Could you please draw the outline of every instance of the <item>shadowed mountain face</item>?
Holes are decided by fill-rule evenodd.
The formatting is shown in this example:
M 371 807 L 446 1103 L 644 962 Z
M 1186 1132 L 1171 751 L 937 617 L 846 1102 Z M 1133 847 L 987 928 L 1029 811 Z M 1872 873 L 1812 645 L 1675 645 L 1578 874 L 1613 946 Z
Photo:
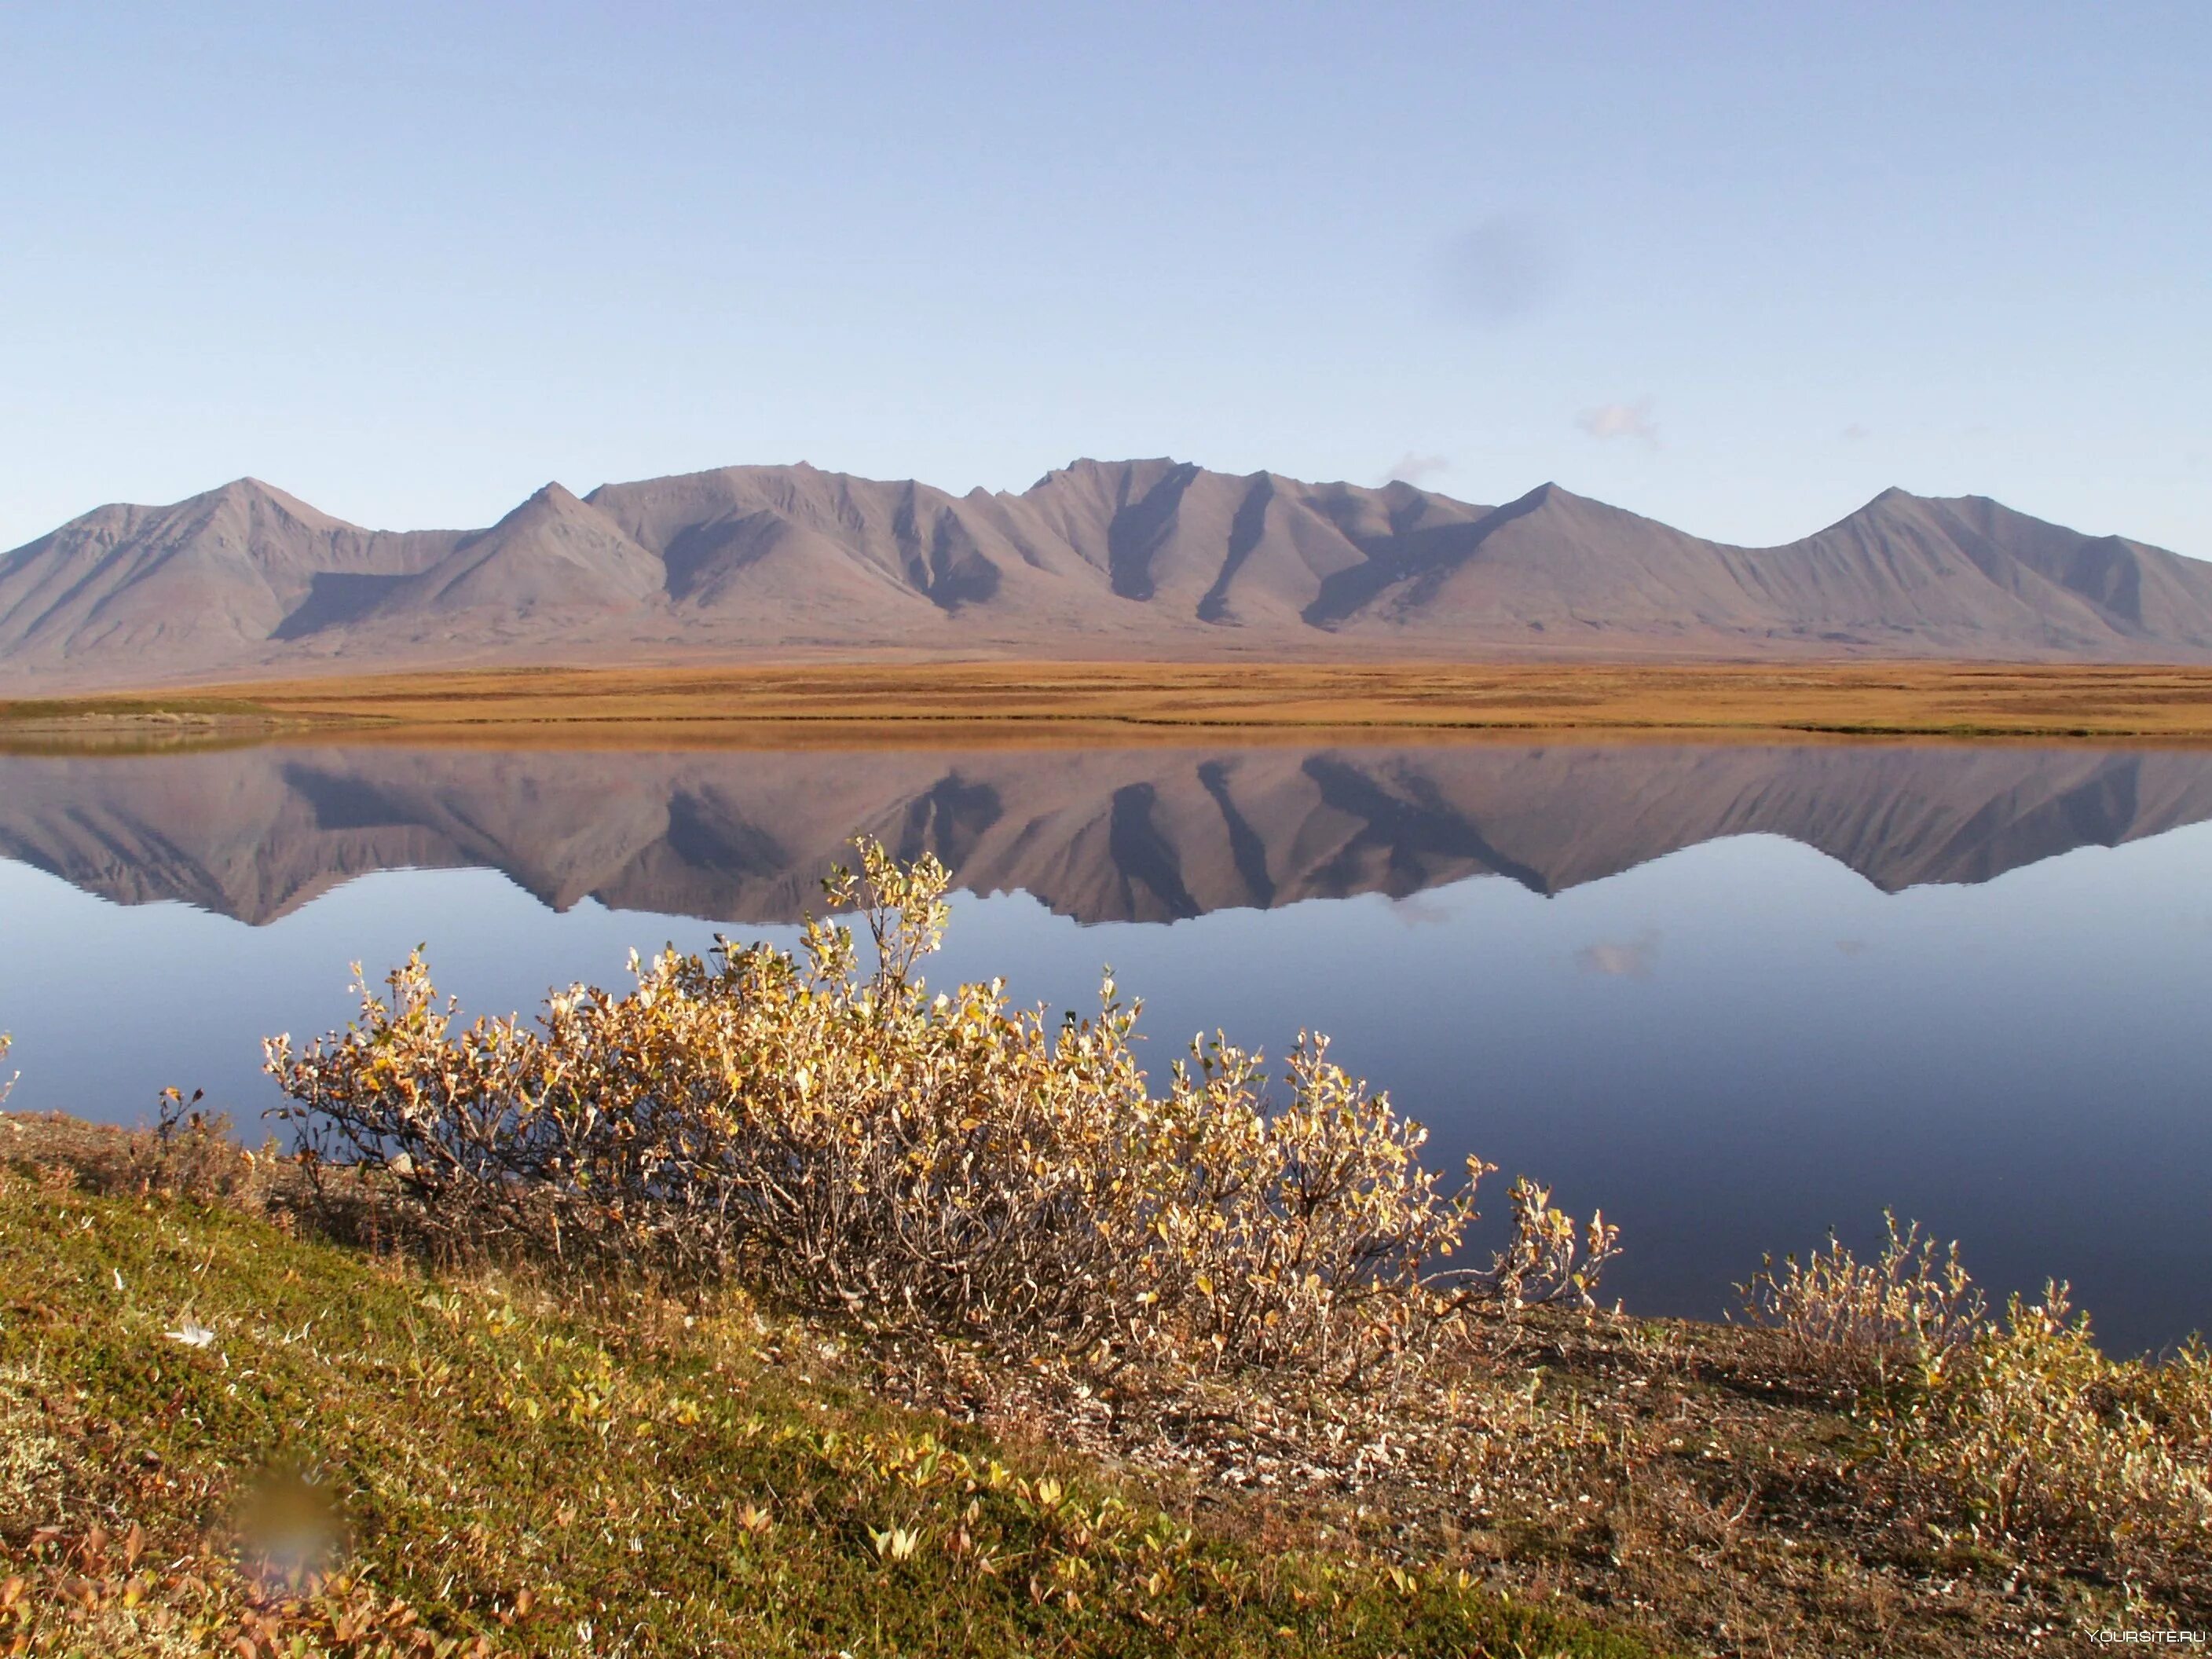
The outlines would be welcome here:
M 2039 521 L 1981 498 L 1923 499 L 1892 489 L 1826 531 L 1782 547 L 1750 550 L 1708 542 L 1547 484 L 1500 507 L 1474 506 L 1395 483 L 1378 489 L 1222 473 L 1167 460 L 1073 463 L 1019 494 L 945 491 L 790 466 L 744 467 L 599 488 L 583 499 L 550 483 L 487 531 L 393 533 L 360 530 L 252 479 L 166 507 L 104 507 L 0 557 L 0 678 L 87 686 L 312 667 L 637 659 L 805 651 L 992 652 L 1134 657 L 1550 654 L 1904 655 L 2128 660 L 2212 658 L 2212 566 L 2115 537 L 2094 537 Z
M 1888 891 L 1929 882 L 1972 883 L 2083 845 L 2111 845 L 2212 818 L 2212 755 L 2075 750 L 1744 746 L 1680 749 L 1577 746 L 793 753 L 601 753 L 280 747 L 131 758 L 0 757 L 0 853 L 123 904 L 176 900 L 258 925 L 276 919 L 350 877 L 392 868 L 493 867 L 557 909 L 589 896 L 611 907 L 745 923 L 791 922 L 818 902 L 818 881 L 858 833 L 878 837 L 904 857 L 933 851 L 975 892 L 1019 890 L 1082 921 L 1169 921 L 1217 909 L 1371 893 L 1397 896 L 1485 873 L 1553 893 L 1718 836 L 1771 833 L 1816 848 Z

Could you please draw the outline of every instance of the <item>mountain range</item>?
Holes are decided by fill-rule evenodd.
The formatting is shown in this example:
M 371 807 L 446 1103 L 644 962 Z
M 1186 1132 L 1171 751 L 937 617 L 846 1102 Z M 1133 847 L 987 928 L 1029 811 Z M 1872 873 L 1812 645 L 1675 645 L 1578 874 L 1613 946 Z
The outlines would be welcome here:
M 1476 506 L 1398 482 L 1374 488 L 1221 473 L 1162 459 L 1073 463 L 1017 495 L 879 482 L 798 465 L 743 467 L 599 487 L 583 498 L 550 483 L 486 530 L 391 532 L 362 530 L 251 478 L 166 507 L 104 506 L 0 556 L 0 681 L 92 686 L 414 665 L 763 658 L 825 652 L 1200 659 L 1218 656 L 1910 656 L 2021 659 L 2196 660 L 2212 658 L 2212 565 L 2124 538 L 2069 531 L 1978 497 L 1927 499 L 1892 489 L 1828 529 L 1784 546 L 1747 549 L 1705 540 L 1547 483 L 1502 506 Z
M 141 757 L 0 756 L 0 854 L 122 904 L 179 901 L 256 925 L 275 921 L 347 880 L 389 869 L 495 868 L 556 909 L 582 902 L 733 923 L 787 923 L 820 905 L 819 879 L 862 832 L 907 858 L 934 853 L 969 891 L 1020 890 L 1079 922 L 1166 921 L 1212 911 L 1380 892 L 1397 898 L 1472 876 L 1498 876 L 1549 896 L 1724 836 L 1778 835 L 1820 850 L 1887 891 L 1930 883 L 1973 883 L 2083 845 L 2111 846 L 2212 819 L 2212 754 L 2075 748 L 1730 745 L 1207 746 L 1186 749 L 635 752 L 282 744 Z

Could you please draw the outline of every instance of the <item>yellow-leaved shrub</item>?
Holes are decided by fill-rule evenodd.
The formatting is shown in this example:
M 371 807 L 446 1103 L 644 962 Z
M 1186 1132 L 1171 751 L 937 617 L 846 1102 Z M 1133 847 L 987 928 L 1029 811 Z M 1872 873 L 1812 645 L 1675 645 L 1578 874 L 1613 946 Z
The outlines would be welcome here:
M 1749 1282 L 1736 1287 L 1748 1318 L 1778 1333 L 1797 1364 L 1813 1371 L 1861 1376 L 1922 1364 L 1932 1355 L 1971 1340 L 1984 1326 L 1986 1302 L 1963 1267 L 1956 1241 L 1945 1247 L 1921 1233 L 1917 1222 L 1901 1229 L 1893 1212 L 1884 1212 L 1887 1237 L 1880 1257 L 1863 1262 L 1834 1236 L 1802 1261 L 1790 1255 L 1778 1267 L 1771 1256 Z
M 2087 1316 L 2073 1313 L 2064 1285 L 2052 1285 L 2039 1303 L 2012 1297 L 2003 1320 L 1984 1322 L 1969 1340 L 1930 1356 L 1922 1382 L 1885 1423 L 1893 1456 L 1950 1495 L 1977 1535 L 1999 1547 L 2037 1541 L 2087 1546 L 2124 1562 L 2140 1555 L 2212 1554 L 2212 1354 L 2194 1340 L 2162 1362 L 2108 1358 L 2092 1340 Z
M 2154 1581 L 2178 1561 L 2212 1557 L 2212 1352 L 2195 1339 L 2163 1359 L 2110 1358 L 2093 1341 L 2087 1316 L 2074 1312 L 2065 1285 L 2048 1285 L 2040 1302 L 2011 1297 L 2002 1317 L 1992 1317 L 1953 1243 L 1943 1248 L 1889 1216 L 1887 1242 L 1879 1259 L 1863 1262 L 1834 1238 L 1804 1261 L 1771 1262 L 1741 1290 L 1751 1320 L 1775 1331 L 1794 1367 L 1843 1384 L 1856 1395 L 1887 1469 L 1910 1500 L 2000 1553 L 2088 1554 Z
M 693 1277 L 731 1274 L 865 1319 L 1115 1362 L 1304 1364 L 1350 1378 L 1465 1297 L 1585 1300 L 1614 1243 L 1601 1218 L 1580 1229 L 1529 1182 L 1515 1189 L 1515 1241 L 1485 1274 L 1434 1275 L 1463 1241 L 1483 1164 L 1449 1188 L 1419 1159 L 1426 1133 L 1328 1060 L 1325 1040 L 1301 1040 L 1273 1105 L 1256 1056 L 1218 1038 L 1198 1045 L 1155 1094 L 1131 1049 L 1135 1016 L 1107 980 L 1096 1018 L 1058 1022 L 1009 1006 L 1000 981 L 932 994 L 915 970 L 944 934 L 947 872 L 931 858 L 904 867 L 868 843 L 858 873 L 839 871 L 826 885 L 832 909 L 857 911 L 871 935 L 871 967 L 849 927 L 811 921 L 796 954 L 761 945 L 635 963 L 636 988 L 623 996 L 582 986 L 554 996 L 534 1028 L 513 1018 L 457 1026 L 419 954 L 362 1000 L 359 1023 L 295 1054 L 285 1037 L 269 1043 L 269 1064 L 315 1158 L 382 1171 L 424 1226 L 471 1237 L 505 1234 L 560 1255 L 619 1256 Z

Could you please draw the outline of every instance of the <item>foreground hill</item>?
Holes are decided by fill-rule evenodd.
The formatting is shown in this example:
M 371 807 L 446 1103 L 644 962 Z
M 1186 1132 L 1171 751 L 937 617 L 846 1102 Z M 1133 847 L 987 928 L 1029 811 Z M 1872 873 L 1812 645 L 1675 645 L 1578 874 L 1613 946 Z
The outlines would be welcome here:
M 1559 1655 L 1564 1659 L 1639 1659 L 1652 1649 L 1484 1587 L 1453 1567 L 1396 1572 L 1364 1551 L 1250 1548 L 1222 1527 L 1196 1530 L 1080 1462 L 1030 1453 L 872 1397 L 862 1375 L 815 1333 L 763 1318 L 735 1295 L 685 1309 L 631 1287 L 570 1287 L 563 1298 L 486 1273 L 434 1276 L 243 1213 L 234 1149 L 196 1155 L 229 1201 L 214 1208 L 165 1196 L 161 1150 L 64 1122 L 0 1117 L 0 1280 L 9 1287 L 0 1330 L 0 1654 L 317 1656 L 343 1659 L 489 1659 L 495 1655 L 1019 1656 Z
M 678 1295 L 636 1283 L 477 1264 L 434 1270 L 376 1230 L 375 1188 L 337 1182 L 335 1212 L 309 1204 L 298 1170 L 187 1133 L 165 1139 L 0 1113 L 0 1653 L 487 1659 L 495 1655 L 1195 1656 L 1625 1659 L 1658 1652 L 1942 1658 L 2049 1652 L 2114 1628 L 2196 1628 L 2212 1609 L 2202 1542 L 2180 1541 L 2151 1495 L 2203 1491 L 2205 1360 L 2199 1347 L 2160 1367 L 2103 1360 L 2078 1334 L 1978 1336 L 2006 1439 L 2043 1449 L 2053 1474 L 2008 1487 L 2012 1515 L 1993 1522 L 1972 1465 L 1923 1474 L 1927 1454 L 1973 1447 L 1948 1429 L 1923 1445 L 1893 1431 L 1913 1392 L 1868 1393 L 1850 1359 L 1785 1332 L 1537 1312 L 1483 1326 L 1428 1386 L 1364 1404 L 1250 1372 L 1152 1403 L 1049 1395 L 994 1363 L 929 1385 L 849 1323 L 797 1318 L 732 1287 Z M 2171 1396 L 2160 1424 L 2114 1413 L 2112 1393 Z
M 1397 483 L 1378 488 L 1224 474 L 1164 459 L 1071 465 L 1020 493 L 948 492 L 793 466 L 736 467 L 572 493 L 551 483 L 485 531 L 363 531 L 250 478 L 167 507 L 106 506 L 0 557 L 0 678 L 82 686 L 331 665 L 651 659 L 830 651 L 1158 658 L 1535 654 L 1945 656 L 2017 659 L 2212 659 L 2212 566 L 2115 536 L 2094 537 L 2037 520 L 1982 498 L 1926 499 L 1892 489 L 1827 530 L 1778 548 L 1715 544 L 1547 484 L 1501 507 L 1475 506 Z

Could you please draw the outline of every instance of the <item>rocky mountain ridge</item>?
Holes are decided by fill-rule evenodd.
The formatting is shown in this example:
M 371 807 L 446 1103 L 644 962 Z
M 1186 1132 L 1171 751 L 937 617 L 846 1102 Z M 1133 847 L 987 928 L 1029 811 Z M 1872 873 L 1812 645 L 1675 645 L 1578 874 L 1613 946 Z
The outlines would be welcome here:
M 1880 656 L 2126 661 L 2212 659 L 2212 566 L 2123 538 L 2075 532 L 1978 497 L 1924 498 L 1891 489 L 1826 530 L 1777 548 L 1716 544 L 1547 483 L 1501 507 L 1470 504 L 1398 482 L 1376 488 L 1223 473 L 1162 459 L 1070 465 L 1018 495 L 873 481 L 799 465 L 738 467 L 572 492 L 550 483 L 487 530 L 366 531 L 251 478 L 167 507 L 105 506 L 0 557 L 0 682 L 88 685 L 437 664 L 760 658 L 821 652 L 1204 659 L 1212 656 Z

